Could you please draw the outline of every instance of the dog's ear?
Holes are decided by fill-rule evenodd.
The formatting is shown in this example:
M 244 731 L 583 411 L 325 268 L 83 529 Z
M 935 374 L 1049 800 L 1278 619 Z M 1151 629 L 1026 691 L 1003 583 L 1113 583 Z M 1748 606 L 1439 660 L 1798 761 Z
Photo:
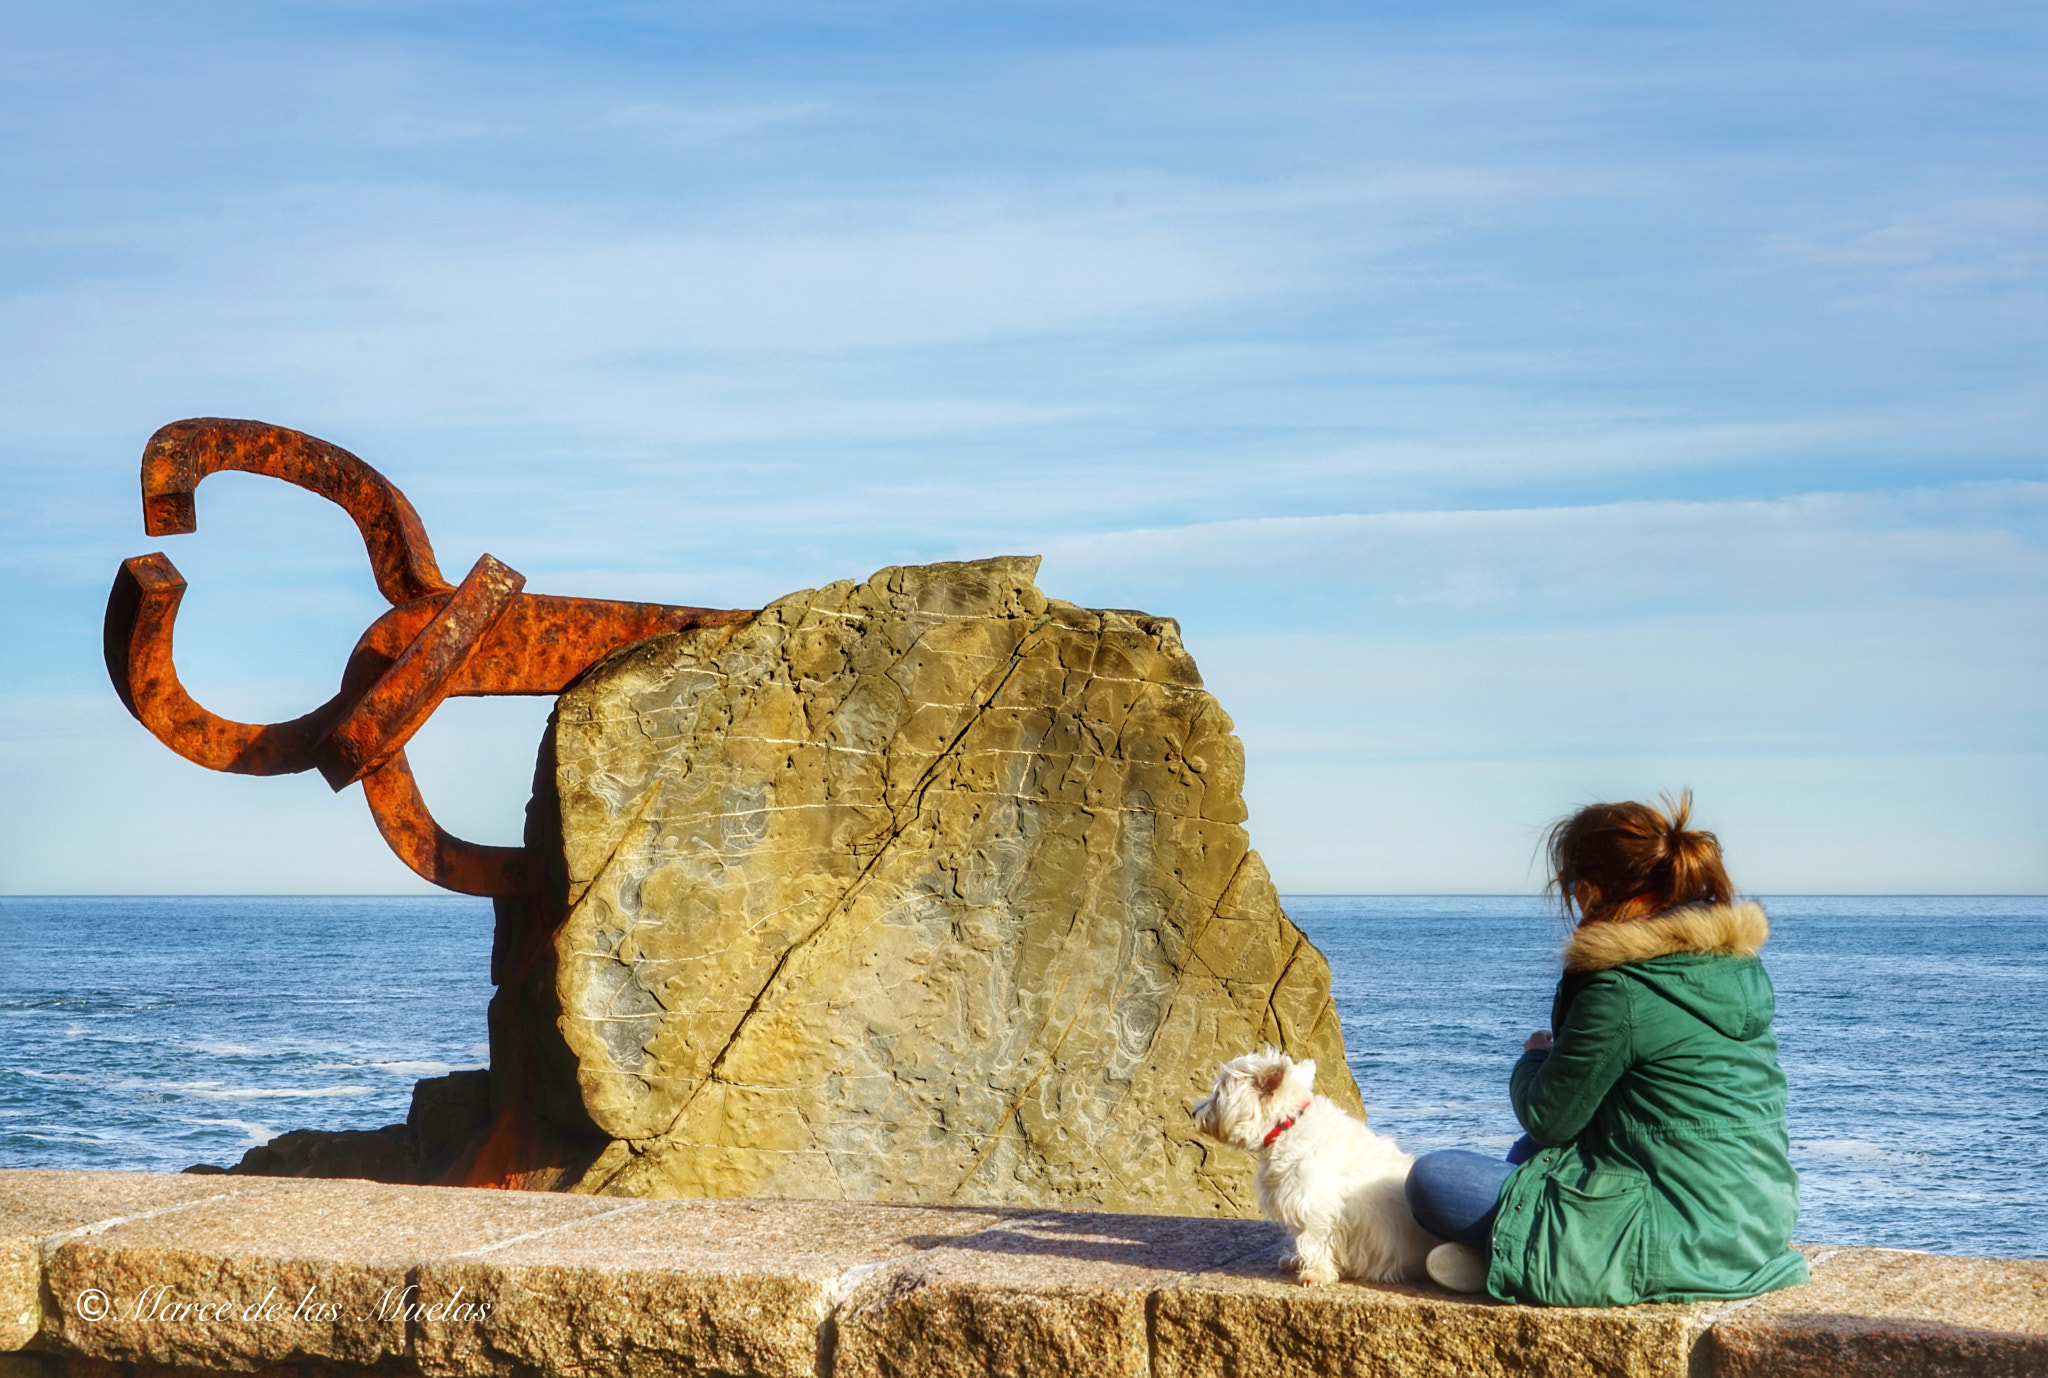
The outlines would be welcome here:
M 1316 1062 L 1312 1059 L 1305 1059 L 1295 1064 L 1297 1068 L 1301 1071 L 1307 1083 L 1312 1086 L 1316 1071 Z
M 1276 1093 L 1286 1076 L 1287 1068 L 1283 1065 L 1276 1065 L 1261 1072 L 1254 1080 L 1262 1099 L 1269 1098 Z

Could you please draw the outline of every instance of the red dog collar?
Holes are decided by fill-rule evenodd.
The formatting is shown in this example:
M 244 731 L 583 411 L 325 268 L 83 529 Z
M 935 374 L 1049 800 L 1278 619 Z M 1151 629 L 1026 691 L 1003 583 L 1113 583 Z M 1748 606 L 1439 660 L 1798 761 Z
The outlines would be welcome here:
M 1271 1146 L 1282 1133 L 1293 1126 L 1302 1115 L 1312 1106 L 1312 1101 L 1306 1102 L 1292 1115 L 1276 1124 L 1265 1137 L 1262 1143 L 1262 1148 Z

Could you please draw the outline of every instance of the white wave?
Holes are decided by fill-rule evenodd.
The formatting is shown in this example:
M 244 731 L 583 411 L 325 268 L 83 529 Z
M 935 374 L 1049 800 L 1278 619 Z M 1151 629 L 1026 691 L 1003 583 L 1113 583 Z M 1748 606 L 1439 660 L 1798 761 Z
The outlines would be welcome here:
M 436 1061 L 393 1061 L 370 1064 L 375 1068 L 401 1076 L 422 1077 L 442 1076 L 457 1070 L 457 1065 Z
M 43 1123 L 27 1126 L 11 1132 L 18 1137 L 37 1141 L 91 1145 L 105 1147 L 155 1147 L 157 1141 L 134 1126 L 97 1127 L 64 1123 Z
M 298 1098 L 354 1098 L 372 1094 L 372 1088 L 358 1085 L 262 1087 L 235 1087 L 213 1080 L 198 1082 L 162 1082 L 141 1078 L 113 1079 L 101 1074 L 47 1071 L 23 1067 L 11 1069 L 20 1075 L 40 1081 L 78 1083 L 115 1091 L 130 1092 L 140 1091 L 160 1095 L 185 1095 L 207 1100 L 293 1099 Z
M 358 1086 L 251 1088 L 224 1087 L 216 1083 L 192 1084 L 170 1084 L 162 1089 L 181 1092 L 209 1100 L 291 1099 L 304 1098 L 348 1098 L 370 1095 L 370 1088 Z
M 234 1055 L 261 1056 L 270 1055 L 272 1050 L 265 1049 L 250 1045 L 227 1043 L 202 1043 L 190 1045 L 196 1051 L 220 1055 Z
M 250 1146 L 259 1146 L 267 1143 L 276 1136 L 276 1132 L 267 1125 L 238 1119 L 186 1118 L 183 1122 L 200 1125 L 228 1127 L 240 1130 L 246 1135 Z
M 1818 1139 L 1814 1140 L 1794 1140 L 1792 1147 L 1815 1157 L 1840 1160 L 1863 1161 L 1893 1161 L 1908 1156 L 1884 1145 L 1855 1139 Z
M 32 1130 L 20 1130 L 15 1133 L 21 1138 L 36 1142 L 60 1144 L 78 1144 L 98 1146 L 139 1142 L 124 1136 L 103 1135 L 82 1131 L 59 1131 L 39 1132 Z

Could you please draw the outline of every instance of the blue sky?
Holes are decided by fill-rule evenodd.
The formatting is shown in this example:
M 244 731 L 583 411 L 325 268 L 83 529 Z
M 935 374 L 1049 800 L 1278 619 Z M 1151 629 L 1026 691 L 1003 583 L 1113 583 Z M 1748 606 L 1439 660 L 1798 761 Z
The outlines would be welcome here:
M 1038 552 L 1051 596 L 1173 615 L 1247 744 L 1252 835 L 1285 891 L 1523 891 L 1542 826 L 1578 803 L 1692 785 L 1742 887 L 1758 891 L 2048 891 L 2048 309 L 2048 17 L 2025 5 L 1374 6 L 357 4 L 7 6 L 0 19 L 0 891 L 384 891 L 422 888 L 379 843 L 356 790 L 212 775 L 171 756 L 122 713 L 99 665 L 99 612 L 120 558 L 164 548 L 192 582 L 179 627 L 180 672 L 209 708 L 251 721 L 292 717 L 332 693 L 347 646 L 382 607 L 346 517 L 308 494 L 238 474 L 206 481 L 198 534 L 155 541 L 141 531 L 136 459 L 156 426 L 187 415 L 256 416 L 353 448 L 405 488 L 452 572 L 488 549 L 545 591 L 741 606 L 899 562 Z M 469 700 L 446 706 L 411 750 L 431 805 L 477 841 L 515 841 L 544 703 Z

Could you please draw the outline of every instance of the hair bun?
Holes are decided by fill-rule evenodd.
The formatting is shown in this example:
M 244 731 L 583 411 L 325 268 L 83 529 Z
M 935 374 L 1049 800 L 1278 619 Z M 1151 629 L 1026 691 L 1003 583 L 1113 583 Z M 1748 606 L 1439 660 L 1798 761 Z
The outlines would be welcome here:
M 1552 887 L 1566 913 L 1576 908 L 1582 918 L 1601 917 L 1641 900 L 1653 905 L 1651 912 L 1698 901 L 1725 902 L 1733 898 L 1715 834 L 1688 828 L 1692 801 L 1689 789 L 1662 798 L 1663 811 L 1639 802 L 1589 805 L 1553 826 L 1547 839 Z

